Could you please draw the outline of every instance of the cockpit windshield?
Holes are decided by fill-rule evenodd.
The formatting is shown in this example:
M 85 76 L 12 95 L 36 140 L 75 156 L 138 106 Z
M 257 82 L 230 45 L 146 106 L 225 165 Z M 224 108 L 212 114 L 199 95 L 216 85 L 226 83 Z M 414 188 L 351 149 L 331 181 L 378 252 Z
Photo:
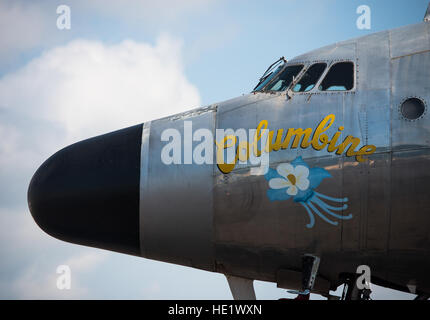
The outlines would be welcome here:
M 275 70 L 271 72 L 260 80 L 260 82 L 254 90 L 255 91 L 261 91 L 274 77 L 278 74 L 281 69 L 283 69 L 284 65 L 281 65 Z
M 277 75 L 277 76 L 272 78 L 271 81 L 266 82 L 269 83 L 259 91 L 283 91 L 287 89 L 290 85 L 293 80 L 302 70 L 304 66 L 302 65 L 288 65 L 290 66 L 286 66 L 284 70 Z
M 276 75 L 282 70 L 287 62 L 287 61 L 284 57 L 280 57 L 280 58 L 270 65 L 259 80 L 258 84 L 256 86 L 253 90 L 254 92 L 257 91 L 261 91 L 273 78 Z

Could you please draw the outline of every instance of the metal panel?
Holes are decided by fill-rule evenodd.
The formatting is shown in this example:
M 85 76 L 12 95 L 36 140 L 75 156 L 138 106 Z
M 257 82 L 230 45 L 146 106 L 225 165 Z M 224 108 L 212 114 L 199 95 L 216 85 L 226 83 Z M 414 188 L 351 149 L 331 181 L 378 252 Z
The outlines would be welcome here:
M 228 273 L 234 273 L 262 279 L 276 279 L 276 272 L 280 267 L 301 268 L 301 254 L 308 252 L 316 252 L 320 254 L 329 254 L 341 248 L 341 224 L 334 226 L 316 217 L 315 225 L 311 230 L 305 226 L 309 223 L 309 218 L 303 206 L 293 201 L 270 201 L 266 194 L 268 189 L 268 183 L 264 177 L 251 175 L 249 165 L 237 166 L 230 174 L 223 174 L 215 169 L 214 204 L 214 221 L 216 248 L 216 257 L 218 269 Z M 291 100 L 282 94 L 256 104 L 218 114 L 217 128 L 238 128 L 255 129 L 260 120 L 268 120 L 270 130 L 284 129 L 284 136 L 288 128 L 316 128 L 323 118 L 329 114 L 335 114 L 337 118 L 334 125 L 324 133 L 331 137 L 343 123 L 343 93 L 311 95 L 294 95 Z M 303 157 L 310 167 L 318 166 L 327 169 L 333 177 L 320 184 L 319 190 L 332 197 L 342 197 L 342 173 L 339 163 L 341 157 L 323 150 L 317 151 L 309 147 L 305 149 L 300 148 L 275 151 L 270 152 L 270 164 L 273 169 L 281 162 L 290 162 L 299 156 Z
M 349 196 L 350 210 L 356 214 L 355 219 L 349 223 L 343 223 L 342 248 L 347 251 L 359 251 L 367 249 L 383 251 L 387 250 L 388 228 L 386 222 L 389 217 L 390 185 L 390 103 L 390 68 L 388 32 L 382 32 L 359 39 L 357 45 L 358 59 L 358 89 L 353 102 L 348 95 L 345 99 L 345 117 L 348 121 L 345 126 L 350 127 L 355 136 L 360 137 L 362 145 L 375 145 L 377 149 L 375 153 L 369 157 L 369 161 L 359 163 L 350 158 L 344 158 L 343 166 L 344 176 L 343 188 L 344 194 Z
M 209 270 L 213 270 L 212 222 L 213 218 L 212 176 L 213 164 L 176 164 L 166 165 L 160 160 L 161 150 L 166 143 L 161 141 L 161 135 L 163 130 L 171 128 L 177 129 L 183 137 L 184 121 L 192 121 L 193 130 L 204 128 L 214 131 L 215 113 L 213 109 L 208 109 L 204 112 L 199 114 L 192 113 L 187 116 L 177 116 L 154 121 L 151 124 L 149 139 L 145 144 L 149 142 L 147 164 L 142 163 L 142 175 L 147 174 L 146 181 L 141 192 L 141 223 L 143 227 L 141 241 L 145 257 Z M 184 159 L 182 141 L 181 145 L 182 163 Z M 193 142 L 193 146 L 197 145 L 197 142 Z
M 144 236 L 144 221 L 143 216 L 145 208 L 145 193 L 149 186 L 149 151 L 149 143 L 151 123 L 150 121 L 143 124 L 142 132 L 141 153 L 140 179 L 139 205 L 139 213 L 140 245 L 141 255 L 146 257 L 145 247 L 143 242 Z
M 390 64 L 389 53 L 390 55 L 389 46 L 389 31 L 377 33 L 357 40 L 357 53 L 358 57 L 357 61 L 358 75 L 358 88 L 361 90 L 371 90 L 390 89 Z
M 426 147 L 430 147 L 430 136 L 429 113 L 428 111 L 419 119 L 415 121 L 409 121 L 403 118 L 400 112 L 400 105 L 407 97 L 419 97 L 425 102 L 428 108 L 430 101 L 430 52 L 426 52 L 395 59 L 392 59 L 392 146 L 394 150 Z
M 349 40 L 326 46 L 295 57 L 288 62 L 293 63 L 299 61 L 305 61 L 326 60 L 348 59 L 347 60 L 355 59 L 356 55 L 356 44 L 354 40 Z
M 392 211 L 390 225 L 390 250 L 397 250 L 422 251 L 428 254 L 430 250 L 430 238 L 429 234 L 430 226 L 430 221 L 428 218 L 430 203 L 430 197 L 428 197 L 428 190 L 430 190 L 430 149 L 422 149 L 420 150 L 393 152 L 392 175 L 391 189 L 392 191 Z
M 390 31 L 391 35 L 391 57 L 394 58 L 425 51 L 429 51 L 429 35 L 427 31 L 427 22 L 396 29 Z
M 391 118 L 392 132 L 391 189 L 391 215 L 387 222 L 389 226 L 388 259 L 396 262 L 387 272 L 385 278 L 394 282 L 407 284 L 412 281 L 423 290 L 429 286 L 427 272 L 428 273 L 430 240 L 428 231 L 430 227 L 428 218 L 429 198 L 426 193 L 430 188 L 429 166 L 430 152 L 430 134 L 429 117 L 427 112 L 418 120 L 410 121 L 402 117 L 400 111 L 400 105 L 407 97 L 420 97 L 428 106 L 430 95 L 430 48 L 428 36 L 428 25 L 421 24 L 393 32 L 392 51 L 392 93 L 391 102 L 392 114 Z

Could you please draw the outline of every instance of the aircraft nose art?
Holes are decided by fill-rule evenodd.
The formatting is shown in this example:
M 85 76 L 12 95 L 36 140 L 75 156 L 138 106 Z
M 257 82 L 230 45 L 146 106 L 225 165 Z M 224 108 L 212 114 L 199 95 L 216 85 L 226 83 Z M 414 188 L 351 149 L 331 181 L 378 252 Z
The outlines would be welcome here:
M 47 233 L 59 239 L 70 242 L 136 255 L 140 255 L 139 224 L 139 193 L 140 161 L 142 125 L 138 125 L 75 143 L 61 150 L 52 156 L 40 166 L 31 180 L 28 191 L 28 203 L 32 216 L 39 226 Z

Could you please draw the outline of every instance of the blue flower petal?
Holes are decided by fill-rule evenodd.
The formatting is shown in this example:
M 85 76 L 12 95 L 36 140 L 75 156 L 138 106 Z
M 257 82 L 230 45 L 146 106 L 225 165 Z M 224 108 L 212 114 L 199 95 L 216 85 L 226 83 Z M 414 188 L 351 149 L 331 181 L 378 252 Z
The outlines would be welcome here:
M 268 181 L 272 179 L 273 178 L 284 178 L 280 176 L 275 169 L 269 168 L 268 172 L 265 175 L 265 179 Z
M 284 189 L 268 189 L 267 191 L 267 195 L 270 200 L 270 201 L 274 201 L 278 200 L 282 201 L 283 200 L 288 200 L 291 196 L 286 193 L 286 188 L 282 188 Z
M 305 161 L 303 160 L 301 156 L 298 157 L 291 162 L 291 164 L 295 167 L 299 165 L 302 165 L 308 168 L 309 168 L 309 167 Z
M 316 167 L 311 169 L 310 170 L 309 176 L 310 184 L 309 188 L 311 189 L 314 189 L 319 186 L 323 179 L 332 177 L 330 173 L 326 170 L 323 168 Z
M 323 179 L 331 177 L 329 172 L 323 168 L 310 168 L 300 155 L 294 160 L 290 163 L 295 167 L 299 165 L 306 166 L 309 170 L 309 177 L 310 184 L 308 188 L 304 191 L 298 189 L 298 194 L 294 198 L 294 202 L 306 202 L 312 197 L 314 193 L 313 189 L 319 186 Z M 286 193 L 286 188 L 280 189 L 273 189 L 269 188 L 267 191 L 267 195 L 271 201 L 281 200 L 287 200 L 292 197 Z M 285 178 L 278 174 L 277 170 L 270 167 L 268 171 L 265 175 L 265 179 L 269 181 L 274 178 Z
M 311 188 L 309 188 L 304 191 L 299 190 L 299 191 L 295 197 L 294 195 L 294 202 L 305 202 L 305 203 L 313 196 L 314 192 Z

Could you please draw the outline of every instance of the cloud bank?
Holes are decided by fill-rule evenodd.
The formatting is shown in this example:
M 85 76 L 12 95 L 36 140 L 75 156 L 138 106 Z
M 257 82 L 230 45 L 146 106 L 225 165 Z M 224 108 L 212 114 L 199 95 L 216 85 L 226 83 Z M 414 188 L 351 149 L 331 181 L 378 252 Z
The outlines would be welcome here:
M 87 271 L 86 265 L 96 266 L 103 261 L 96 250 L 69 245 L 47 236 L 34 223 L 26 206 L 26 191 L 32 175 L 39 165 L 57 150 L 73 142 L 196 107 L 201 103 L 198 91 L 187 79 L 184 73 L 181 52 L 181 42 L 166 36 L 158 37 L 155 45 L 128 40 L 110 46 L 97 41 L 77 40 L 47 51 L 17 71 L 6 75 L 0 79 L 0 194 L 0 270 L 0 298 L 67 298 L 91 296 L 87 288 L 76 286 L 75 295 L 66 295 L 55 287 L 55 269 L 58 264 L 69 264 L 80 273 Z

